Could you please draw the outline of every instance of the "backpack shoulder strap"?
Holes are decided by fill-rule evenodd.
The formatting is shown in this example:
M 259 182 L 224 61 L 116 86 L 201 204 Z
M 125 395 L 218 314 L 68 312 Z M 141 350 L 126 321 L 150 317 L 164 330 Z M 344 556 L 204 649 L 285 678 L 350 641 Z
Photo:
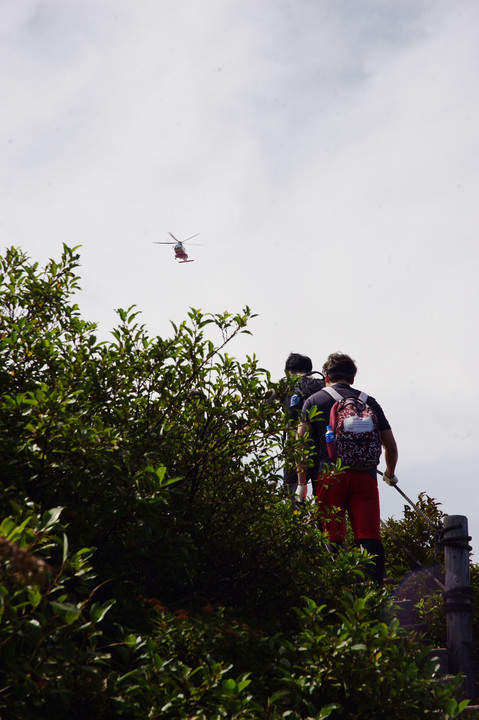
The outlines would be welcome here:
M 322 389 L 329 394 L 335 401 L 341 402 L 344 398 L 339 392 L 332 387 L 326 387 Z M 362 401 L 365 405 L 369 396 L 365 392 L 360 392 L 358 399 Z
M 343 396 L 336 390 L 332 387 L 326 387 L 322 389 L 331 396 L 335 401 L 340 402 L 343 400 Z

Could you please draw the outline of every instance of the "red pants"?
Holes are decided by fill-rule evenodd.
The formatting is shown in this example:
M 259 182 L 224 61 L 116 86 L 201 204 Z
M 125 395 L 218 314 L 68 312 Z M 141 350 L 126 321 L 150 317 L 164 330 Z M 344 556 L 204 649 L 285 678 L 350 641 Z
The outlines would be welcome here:
M 347 510 L 353 531 L 355 540 L 370 538 L 380 540 L 380 520 L 379 497 L 377 479 L 367 472 L 346 470 L 339 475 L 331 477 L 327 475 L 319 480 L 317 500 L 320 505 L 320 513 L 323 530 L 327 532 L 332 542 L 343 542 L 346 534 L 345 515 Z

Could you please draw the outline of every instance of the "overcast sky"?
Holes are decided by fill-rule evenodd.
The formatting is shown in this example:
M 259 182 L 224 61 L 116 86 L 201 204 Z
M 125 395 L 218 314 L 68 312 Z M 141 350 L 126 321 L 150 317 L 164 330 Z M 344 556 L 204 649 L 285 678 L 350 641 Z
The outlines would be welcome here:
M 182 322 L 190 306 L 207 312 L 240 311 L 247 304 L 260 316 L 251 323 L 252 336 L 229 348 L 232 355 L 255 354 L 277 380 L 290 350 L 310 355 L 319 370 L 330 351 L 349 352 L 359 365 L 356 386 L 379 399 L 392 425 L 401 451 L 397 473 L 402 488 L 413 500 L 421 490 L 440 501 L 445 513 L 467 515 L 477 557 L 479 526 L 477 335 L 479 193 L 479 3 L 475 0 L 101 0 L 2 0 L 0 7 L 0 224 L 1 246 L 19 245 L 42 264 L 61 253 L 62 243 L 81 246 L 82 293 L 77 297 L 84 318 L 97 322 L 105 337 L 116 322 L 114 308 L 136 305 L 150 334 L 170 335 L 170 321 Z M 189 252 L 195 262 L 177 266 L 171 247 L 152 244 L 168 238 L 168 230 L 182 239 L 200 232 Z M 402 516 L 403 499 L 381 481 L 382 517 Z

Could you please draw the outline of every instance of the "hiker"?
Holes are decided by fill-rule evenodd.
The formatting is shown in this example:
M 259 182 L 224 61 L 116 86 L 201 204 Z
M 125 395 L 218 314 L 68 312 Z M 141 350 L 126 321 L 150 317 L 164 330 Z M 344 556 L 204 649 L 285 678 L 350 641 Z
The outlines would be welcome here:
M 319 455 L 320 478 L 317 497 L 327 511 L 333 509 L 322 521 L 323 530 L 327 532 L 332 543 L 342 544 L 346 536 L 345 513 L 348 512 L 356 544 L 364 548 L 375 557 L 373 578 L 380 586 L 383 581 L 385 557 L 380 532 L 379 495 L 377 481 L 377 466 L 382 447 L 386 466 L 384 478 L 391 486 L 397 483 L 395 472 L 398 456 L 397 445 L 389 423 L 381 407 L 375 399 L 352 387 L 357 370 L 355 362 L 347 355 L 340 353 L 332 353 L 323 366 L 326 387 L 308 398 L 303 405 L 303 417 L 298 429 L 298 435 L 303 438 L 308 431 Z M 361 398 L 368 409 L 364 418 L 358 418 L 354 432 L 343 435 L 344 425 L 337 430 L 336 443 L 338 456 L 348 468 L 338 475 L 328 477 L 327 469 L 336 463 L 330 459 L 326 444 L 325 434 L 333 405 L 335 410 L 342 406 L 338 403 L 344 398 Z M 357 424 L 366 419 L 368 434 L 362 438 L 371 438 L 369 447 L 377 443 L 377 453 L 374 457 L 363 449 L 367 446 L 359 442 L 360 433 L 356 432 Z M 353 449 L 349 451 L 349 464 L 341 456 L 341 450 L 345 445 L 339 443 L 347 436 L 353 443 Z M 298 466 L 298 481 L 300 486 L 307 482 L 308 472 L 302 466 Z M 322 413 L 310 423 L 308 415 L 311 408 L 315 408 Z M 366 461 L 359 459 L 360 467 L 350 457 L 366 458 Z M 377 431 L 370 430 L 377 422 Z
M 286 395 L 283 405 L 288 422 L 289 427 L 295 431 L 301 419 L 301 413 L 304 401 L 325 386 L 324 375 L 313 370 L 313 365 L 310 357 L 296 353 L 290 353 L 285 364 L 285 372 L 287 377 L 293 377 L 298 379 L 293 390 Z M 284 485 L 292 499 L 293 509 L 299 509 L 307 494 L 307 482 L 312 481 L 313 495 L 316 495 L 316 482 L 318 471 L 317 464 L 307 469 L 306 476 L 306 483 L 299 487 L 296 466 L 286 463 L 284 469 Z

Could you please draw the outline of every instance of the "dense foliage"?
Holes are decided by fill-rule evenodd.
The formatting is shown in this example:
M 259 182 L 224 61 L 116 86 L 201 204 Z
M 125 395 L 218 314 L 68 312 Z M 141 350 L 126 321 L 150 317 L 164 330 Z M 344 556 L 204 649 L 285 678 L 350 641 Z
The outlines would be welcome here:
M 168 339 L 149 338 L 134 308 L 118 310 L 119 324 L 108 343 L 97 340 L 95 324 L 83 320 L 73 299 L 78 287 L 78 255 L 65 245 L 61 258 L 41 269 L 19 249 L 9 249 L 1 260 L 0 379 L 1 526 L 0 625 L 1 668 L 0 717 L 38 719 L 57 715 L 74 719 L 147 718 L 266 718 L 288 720 L 304 718 L 423 718 L 425 710 L 438 710 L 444 718 L 459 714 L 455 680 L 438 681 L 428 646 L 400 629 L 386 592 L 366 582 L 367 556 L 357 550 L 332 556 L 315 522 L 313 507 L 294 514 L 278 486 L 283 427 L 280 407 L 266 400 L 276 388 L 254 357 L 238 362 L 224 349 L 238 334 L 247 332 L 251 313 L 208 315 L 193 309 Z

